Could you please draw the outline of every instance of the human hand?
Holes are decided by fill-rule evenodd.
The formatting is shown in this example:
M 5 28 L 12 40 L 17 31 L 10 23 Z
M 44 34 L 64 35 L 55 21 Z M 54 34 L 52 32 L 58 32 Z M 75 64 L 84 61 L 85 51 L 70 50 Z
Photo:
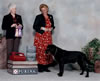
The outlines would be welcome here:
M 22 28 L 22 26 L 23 25 L 19 24 L 15 27 L 18 28 Z
M 41 27 L 41 30 L 44 30 L 46 33 L 48 30 L 48 29 L 44 27 Z
M 12 24 L 11 27 L 16 27 L 17 25 L 16 24 Z
M 51 32 L 52 30 L 52 28 L 48 28 L 48 31 Z
M 46 32 L 51 32 L 52 30 L 52 28 L 49 28 L 41 27 L 41 30 L 44 30 Z

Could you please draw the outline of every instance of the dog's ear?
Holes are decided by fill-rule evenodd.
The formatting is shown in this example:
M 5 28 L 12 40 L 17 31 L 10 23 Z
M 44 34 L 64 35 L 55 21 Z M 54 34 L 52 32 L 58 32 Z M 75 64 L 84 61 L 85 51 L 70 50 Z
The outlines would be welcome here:
M 53 47 L 53 44 L 50 44 L 46 47 Z
M 56 45 L 54 44 L 51 45 L 54 47 L 56 47 Z
M 47 48 L 52 49 L 56 48 L 56 45 L 52 44 L 51 44 L 47 46 Z

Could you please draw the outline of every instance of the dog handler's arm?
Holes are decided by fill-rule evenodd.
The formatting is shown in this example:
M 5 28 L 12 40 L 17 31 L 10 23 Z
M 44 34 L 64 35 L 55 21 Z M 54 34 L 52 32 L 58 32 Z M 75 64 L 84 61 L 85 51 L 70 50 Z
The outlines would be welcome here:
M 38 16 L 36 16 L 33 26 L 33 29 L 37 32 L 43 34 L 44 30 L 41 30 L 40 21 L 40 17 Z

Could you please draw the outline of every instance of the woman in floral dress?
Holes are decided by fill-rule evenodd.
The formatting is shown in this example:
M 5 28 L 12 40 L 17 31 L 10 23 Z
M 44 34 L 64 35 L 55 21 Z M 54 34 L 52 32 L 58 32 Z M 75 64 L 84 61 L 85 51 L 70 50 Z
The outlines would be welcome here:
M 34 40 L 34 44 L 36 47 L 36 58 L 38 62 L 38 68 L 39 72 L 44 72 L 42 71 L 50 72 L 50 69 L 49 71 L 47 65 L 51 64 L 53 61 L 53 59 L 51 55 L 46 55 L 45 52 L 46 49 L 49 44 L 52 44 L 52 31 L 53 31 L 55 27 L 54 26 L 53 16 L 49 14 L 48 13 L 48 6 L 45 4 L 41 4 L 40 6 L 40 10 L 42 14 L 37 15 L 35 19 L 35 21 L 33 27 L 36 32 Z

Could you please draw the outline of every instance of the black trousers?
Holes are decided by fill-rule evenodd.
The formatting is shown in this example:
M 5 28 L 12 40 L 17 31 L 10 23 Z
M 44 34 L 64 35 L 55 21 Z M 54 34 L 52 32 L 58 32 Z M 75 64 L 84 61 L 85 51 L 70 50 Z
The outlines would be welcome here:
M 21 38 L 15 38 L 13 39 L 7 39 L 7 61 L 9 58 L 9 56 L 11 52 L 18 52 L 19 51 L 20 41 L 21 43 Z

